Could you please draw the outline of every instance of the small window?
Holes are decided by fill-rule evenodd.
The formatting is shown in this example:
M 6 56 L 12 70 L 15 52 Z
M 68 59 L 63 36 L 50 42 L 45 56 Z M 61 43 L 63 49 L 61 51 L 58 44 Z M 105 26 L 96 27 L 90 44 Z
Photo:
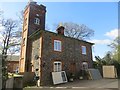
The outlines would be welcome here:
M 54 63 L 54 72 L 60 72 L 62 69 L 62 63 L 58 61 L 57 61 L 55 62 Z
M 25 38 L 23 38 L 23 43 L 21 44 L 25 45 Z
M 34 24 L 40 25 L 40 19 L 39 18 L 35 18 L 34 20 Z
M 27 23 L 27 18 L 25 18 L 25 24 L 24 24 L 26 27 Z
M 61 41 L 58 40 L 54 40 L 54 51 L 61 51 Z
M 82 46 L 82 54 L 85 54 L 86 56 L 86 46 Z

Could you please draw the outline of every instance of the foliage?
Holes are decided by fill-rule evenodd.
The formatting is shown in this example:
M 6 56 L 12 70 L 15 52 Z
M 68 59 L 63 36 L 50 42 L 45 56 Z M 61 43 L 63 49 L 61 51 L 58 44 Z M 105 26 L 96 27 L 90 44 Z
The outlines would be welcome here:
M 112 57 L 113 59 L 118 61 L 120 64 L 120 58 L 119 60 L 120 56 L 120 37 L 117 37 L 109 46 L 111 47 L 113 51 L 112 50 L 113 54 Z
M 102 66 L 105 65 L 114 65 L 117 70 L 118 77 L 120 77 L 120 58 L 119 60 L 120 52 L 120 37 L 118 37 L 114 40 L 113 41 L 110 45 L 107 46 L 110 46 L 112 49 L 112 51 L 108 51 L 104 57 L 102 58 L 98 57 L 100 56 L 95 56 L 96 61 L 94 61 L 94 67 L 96 68 L 100 68 L 98 69 L 102 70 Z

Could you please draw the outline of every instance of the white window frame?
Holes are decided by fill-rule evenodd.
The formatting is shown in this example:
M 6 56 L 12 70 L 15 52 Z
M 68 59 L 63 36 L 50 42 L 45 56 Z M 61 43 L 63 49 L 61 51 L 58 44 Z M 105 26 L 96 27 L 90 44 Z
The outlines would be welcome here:
M 82 46 L 82 54 L 86 55 L 87 54 L 86 50 L 86 46 Z
M 40 25 L 40 19 L 39 18 L 35 18 L 34 20 L 34 24 Z
M 88 68 L 88 63 L 86 62 L 82 62 L 82 68 L 83 70 L 87 70 Z
M 61 42 L 60 40 L 54 40 L 54 51 L 62 51 L 61 48 L 62 47 Z
M 62 71 L 62 62 L 58 61 L 55 61 L 53 66 L 54 68 L 53 72 L 54 70 L 54 72 L 58 72 Z

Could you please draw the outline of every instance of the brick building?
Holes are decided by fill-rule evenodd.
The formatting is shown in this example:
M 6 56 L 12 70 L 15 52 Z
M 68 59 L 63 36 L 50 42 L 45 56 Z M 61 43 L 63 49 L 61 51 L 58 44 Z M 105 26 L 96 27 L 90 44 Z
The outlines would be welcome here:
M 40 83 L 40 85 L 47 85 L 52 84 L 52 81 L 51 72 L 54 72 L 65 71 L 68 77 L 72 72 L 76 77 L 76 78 L 79 76 L 81 68 L 82 69 L 85 65 L 85 68 L 91 68 L 93 63 L 92 58 L 92 47 L 93 43 L 68 37 L 64 36 L 64 28 L 63 26 L 59 26 L 57 29 L 57 33 L 52 32 L 48 31 L 45 30 L 45 19 L 46 7 L 42 5 L 39 5 L 35 2 L 30 2 L 26 7 L 25 11 L 24 12 L 24 20 L 22 38 L 21 50 L 20 61 L 20 69 L 19 67 L 20 72 L 35 72 L 35 74 L 39 77 Z
M 17 72 L 17 71 L 19 67 L 19 56 L 14 55 L 10 56 L 12 55 L 8 55 L 7 58 L 7 68 L 8 72 L 14 73 Z
M 19 66 L 19 56 L 15 55 L 7 55 L 6 62 L 7 67 L 7 71 L 11 73 L 14 73 L 18 70 Z M 0 57 L 2 60 L 2 55 L 0 53 Z M 0 64 L 2 64 L 1 62 Z

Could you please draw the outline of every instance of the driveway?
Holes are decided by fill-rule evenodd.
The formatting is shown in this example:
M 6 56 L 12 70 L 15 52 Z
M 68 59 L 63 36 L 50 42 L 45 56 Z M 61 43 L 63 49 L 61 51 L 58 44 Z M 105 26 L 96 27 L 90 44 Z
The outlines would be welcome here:
M 118 88 L 118 79 L 101 79 L 99 80 L 78 80 L 73 82 L 69 82 L 65 84 L 56 85 L 56 87 L 73 87 L 80 88 L 78 87 L 88 88 L 86 87 L 91 88 Z
M 33 90 L 31 89 L 38 90 L 42 90 L 40 89 L 45 90 L 119 90 L 118 87 L 118 79 L 101 79 L 99 80 L 78 80 L 71 82 L 70 82 L 63 84 L 56 85 L 47 87 L 38 87 L 26 88 L 23 90 Z

